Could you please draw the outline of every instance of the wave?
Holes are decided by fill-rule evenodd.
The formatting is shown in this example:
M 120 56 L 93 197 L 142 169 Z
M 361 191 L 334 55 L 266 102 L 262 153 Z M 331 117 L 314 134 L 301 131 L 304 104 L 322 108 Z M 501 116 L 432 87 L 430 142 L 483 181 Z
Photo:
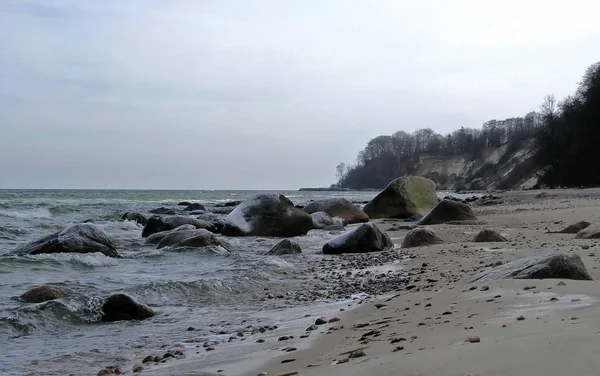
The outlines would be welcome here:
M 36 208 L 32 209 L 24 209 L 16 210 L 4 209 L 0 209 L 0 217 L 28 220 L 26 219 L 39 219 L 37 218 L 47 219 L 52 218 L 53 215 L 49 209 L 45 208 Z

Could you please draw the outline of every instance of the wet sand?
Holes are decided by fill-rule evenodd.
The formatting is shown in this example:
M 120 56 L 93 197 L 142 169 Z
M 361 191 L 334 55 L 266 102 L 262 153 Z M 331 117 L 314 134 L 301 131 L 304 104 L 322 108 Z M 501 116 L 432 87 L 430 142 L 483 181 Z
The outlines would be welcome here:
M 281 310 L 286 326 L 267 336 L 251 335 L 247 342 L 216 350 L 223 351 L 223 356 L 209 358 L 203 353 L 157 367 L 143 373 L 150 375 L 200 375 L 199 371 L 235 375 L 309 375 L 514 375 L 595 375 L 600 365 L 597 349 L 600 342 L 600 302 L 599 241 L 574 239 L 574 234 L 547 233 L 582 220 L 600 222 L 600 190 L 551 190 L 548 198 L 536 198 L 540 191 L 504 192 L 498 205 L 473 207 L 479 224 L 429 226 L 447 243 L 398 251 L 394 264 L 404 269 L 392 283 L 399 285 L 382 296 L 355 297 L 348 302 L 319 306 L 318 310 L 305 309 Z M 507 280 L 470 284 L 467 279 L 479 271 L 519 258 L 557 251 L 575 252 L 581 256 L 594 281 L 549 280 Z M 474 243 L 471 238 L 483 228 L 493 228 L 509 239 L 503 243 Z M 408 230 L 388 231 L 397 221 L 377 221 L 398 247 Z M 327 321 L 334 317 L 341 320 L 320 325 L 305 339 L 298 338 L 321 316 Z M 333 267 L 339 274 L 345 274 L 350 256 L 339 256 Z M 279 341 L 282 335 L 295 337 L 289 340 Z

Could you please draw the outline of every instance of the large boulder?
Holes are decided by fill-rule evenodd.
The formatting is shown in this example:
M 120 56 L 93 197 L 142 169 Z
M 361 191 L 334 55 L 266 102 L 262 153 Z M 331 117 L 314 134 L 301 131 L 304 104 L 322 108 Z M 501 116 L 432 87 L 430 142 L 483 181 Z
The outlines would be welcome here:
M 147 237 L 152 234 L 173 229 L 186 224 L 194 226 L 196 228 L 201 228 L 206 229 L 212 232 L 216 232 L 215 226 L 209 222 L 185 216 L 163 216 L 165 217 L 154 216 L 149 219 L 142 231 L 142 237 Z
M 441 224 L 449 222 L 472 220 L 475 220 L 476 218 L 470 206 L 462 203 L 449 200 L 442 200 L 423 218 L 419 221 L 419 225 L 428 225 Z
M 47 301 L 59 299 L 73 295 L 73 291 L 68 288 L 59 286 L 47 285 L 43 285 L 41 286 L 35 287 L 29 290 L 20 296 L 20 299 L 26 302 L 31 303 L 39 303 Z
M 322 247 L 323 254 L 361 253 L 375 252 L 393 249 L 394 245 L 388 236 L 382 232 L 374 223 L 367 223 L 353 230 L 347 232 L 331 240 Z
M 129 295 L 120 293 L 109 296 L 104 303 L 102 309 L 102 316 L 101 321 L 108 322 L 127 320 L 142 320 L 154 316 L 154 311 L 147 306 L 139 302 Z
M 332 217 L 328 214 L 325 212 L 316 212 L 311 214 L 310 214 L 312 218 L 313 228 L 318 229 L 323 229 L 329 226 L 330 226 L 334 225 L 334 221 Z
M 183 210 L 190 211 L 205 211 L 206 209 L 206 208 L 203 204 L 197 203 L 191 203 Z
M 192 225 L 182 225 L 172 230 L 168 230 L 155 233 L 148 236 L 145 241 L 146 244 L 159 244 L 166 236 L 175 231 L 188 230 L 192 230 L 196 229 L 196 227 Z
M 479 273 L 470 279 L 471 282 L 479 282 L 504 279 L 512 278 L 523 279 L 547 279 L 554 278 L 578 280 L 592 280 L 580 256 L 574 253 L 559 253 L 557 254 L 552 254 L 532 256 L 510 262 Z
M 418 176 L 408 176 L 395 179 L 390 182 L 387 187 L 368 203 L 363 209 L 366 214 L 372 219 L 381 218 L 399 218 L 403 219 L 408 218 L 416 214 L 425 214 L 438 204 L 438 200 L 435 183 L 432 180 Z
M 279 256 L 283 255 L 296 254 L 302 253 L 300 245 L 287 239 L 284 239 L 278 243 L 270 250 L 265 255 L 275 255 Z
M 138 212 L 127 212 L 122 216 L 122 220 L 134 221 L 144 226 L 147 223 L 148 219 L 146 216 Z
M 113 242 L 106 233 L 100 226 L 90 223 L 81 223 L 67 226 L 62 230 L 21 246 L 12 251 L 13 254 L 29 254 L 31 255 L 49 253 L 93 253 L 98 252 L 110 257 L 118 257 L 119 255 Z
M 157 249 L 160 249 L 166 247 L 171 247 L 175 248 L 180 247 L 196 247 L 216 246 L 221 244 L 215 235 L 209 231 L 204 229 L 195 229 L 190 229 L 174 230 L 165 236 L 158 244 Z
M 578 232 L 576 234 L 575 238 L 580 239 L 596 239 L 600 238 L 600 224 L 593 224 L 582 229 Z
M 245 201 L 236 207 L 227 217 L 225 221 L 225 225 L 222 230 L 222 234 L 228 236 L 259 236 L 290 237 L 304 235 L 311 229 L 313 225 L 311 216 L 302 210 L 295 208 L 292 202 L 282 194 L 270 193 L 259 194 Z
M 153 214 L 168 215 L 175 215 L 177 214 L 176 210 L 169 208 L 163 207 L 159 207 L 161 208 L 152 209 L 148 211 Z
M 332 217 L 342 217 L 347 224 L 369 222 L 369 216 L 364 211 L 348 200 L 343 198 L 332 198 L 318 201 L 313 201 L 303 208 L 307 213 L 312 214 L 318 212 L 325 212 Z
M 408 232 L 403 241 L 400 248 L 410 248 L 417 247 L 426 246 L 444 243 L 444 241 L 437 236 L 432 230 L 426 227 L 417 227 Z
M 507 239 L 496 231 L 492 229 L 485 229 L 483 230 L 482 230 L 474 237 L 473 242 L 503 242 L 507 241 Z

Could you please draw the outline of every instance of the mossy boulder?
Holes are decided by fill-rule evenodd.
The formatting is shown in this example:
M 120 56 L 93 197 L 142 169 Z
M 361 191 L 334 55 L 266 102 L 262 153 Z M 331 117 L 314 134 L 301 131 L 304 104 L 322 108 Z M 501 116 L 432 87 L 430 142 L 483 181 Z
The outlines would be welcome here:
M 432 180 L 418 176 L 405 176 L 392 180 L 387 187 L 368 203 L 363 209 L 368 216 L 373 219 L 378 218 L 399 218 L 403 219 L 408 218 L 416 214 L 425 214 L 438 204 L 438 200 L 435 184 Z

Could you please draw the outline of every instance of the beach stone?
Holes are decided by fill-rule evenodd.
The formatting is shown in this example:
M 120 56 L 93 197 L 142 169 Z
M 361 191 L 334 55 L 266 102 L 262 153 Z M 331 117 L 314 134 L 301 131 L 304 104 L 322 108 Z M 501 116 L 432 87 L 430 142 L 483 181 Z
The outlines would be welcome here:
M 462 203 L 449 200 L 442 200 L 431 210 L 432 211 L 419 221 L 418 225 L 428 225 L 441 224 L 456 221 L 460 221 L 475 220 L 476 218 L 470 206 Z
M 193 229 L 175 230 L 166 235 L 157 245 L 157 250 L 166 247 L 171 247 L 175 248 L 180 247 L 195 247 L 218 246 L 220 243 L 216 236 L 208 230 L 195 228 Z
M 394 246 L 390 238 L 384 233 L 373 223 L 366 223 L 355 229 L 342 234 L 326 243 L 322 249 L 324 254 L 360 253 L 377 252 L 393 249 Z
M 236 207 L 227 217 L 225 221 L 225 225 L 222 230 L 222 234 L 228 236 L 258 236 L 291 237 L 304 235 L 313 228 L 312 217 L 303 210 L 295 208 L 293 204 L 288 198 L 281 194 L 271 193 L 259 194 L 245 201 Z
M 600 238 L 600 223 L 596 223 L 585 228 L 576 233 L 575 238 L 578 239 L 596 239 Z
M 311 214 L 313 226 L 314 229 L 323 229 L 329 226 L 333 226 L 334 225 L 334 221 L 332 217 L 328 214 L 325 212 L 316 212 Z
M 408 232 L 403 241 L 400 248 L 410 248 L 417 247 L 426 246 L 443 243 L 444 241 L 437 236 L 432 230 L 426 227 L 418 227 Z
M 581 230 L 585 229 L 591 225 L 591 223 L 586 221 L 581 221 L 576 223 L 575 223 L 568 226 L 562 230 L 554 233 L 578 234 Z
M 473 242 L 503 242 L 507 241 L 507 239 L 496 231 L 492 229 L 485 229 L 483 230 L 482 230 L 474 237 Z
M 142 320 L 154 316 L 154 310 L 139 302 L 129 295 L 120 293 L 109 296 L 104 303 L 102 307 L 102 316 L 101 321 L 108 322 L 127 320 Z
M 155 214 L 166 215 L 175 215 L 177 214 L 176 210 L 169 208 L 163 207 L 158 208 L 149 210 L 149 213 Z
M 357 350 L 357 351 L 352 352 L 349 357 L 351 359 L 362 357 L 366 356 L 365 352 L 361 350 Z
M 206 209 L 206 208 L 203 204 L 197 203 L 189 203 L 185 209 L 183 210 L 188 211 L 198 211 L 196 210 L 205 211 Z
M 403 219 L 408 218 L 416 214 L 425 214 L 438 204 L 438 199 L 436 192 L 436 185 L 432 180 L 419 176 L 405 176 L 392 180 L 387 187 L 374 198 L 363 208 L 364 212 L 372 219 L 381 218 L 399 218 Z
M 506 263 L 500 266 L 483 271 L 470 278 L 470 282 L 479 282 L 512 278 L 521 279 L 547 279 L 552 278 L 561 279 L 584 280 L 592 280 L 579 255 L 572 253 L 558 253 L 539 256 L 532 256 Z
M 481 341 L 480 337 L 476 336 L 472 336 L 474 337 L 468 337 L 465 342 L 472 343 L 480 343 Z
M 275 255 L 279 256 L 281 255 L 298 254 L 302 252 L 300 245 L 287 239 L 284 239 L 278 243 L 270 250 L 265 255 Z
M 344 198 L 330 198 L 309 203 L 304 209 L 307 213 L 312 214 L 318 212 L 325 212 L 332 217 L 341 217 L 345 222 L 347 224 L 369 222 L 369 217 L 365 212 L 348 200 Z
M 73 291 L 71 289 L 64 287 L 60 286 L 46 285 L 35 287 L 29 290 L 20 296 L 20 300 L 30 303 L 37 303 L 64 298 L 72 295 Z
M 322 318 L 318 318 L 317 320 L 316 318 L 315 325 L 319 326 L 317 325 L 323 325 L 328 323 L 327 320 L 326 320 Z
M 176 231 L 193 230 L 197 229 L 196 228 L 195 226 L 191 225 L 182 225 L 172 230 L 168 230 L 155 233 L 148 236 L 145 241 L 145 244 L 158 244 L 167 236 L 172 233 Z
M 18 247 L 12 251 L 12 254 L 22 255 L 26 254 L 30 255 L 52 253 L 93 253 L 98 252 L 110 257 L 119 257 L 114 243 L 108 235 L 100 226 L 90 223 L 71 224 L 60 231 Z
M 152 216 L 142 230 L 142 237 L 146 238 L 152 234 L 164 231 L 172 230 L 186 224 L 194 226 L 196 228 L 202 228 L 212 232 L 216 232 L 216 229 L 211 222 L 201 220 L 185 216 Z
M 146 216 L 138 212 L 132 212 L 127 212 L 122 216 L 122 220 L 134 221 L 142 225 L 144 225 L 147 223 L 148 219 Z

